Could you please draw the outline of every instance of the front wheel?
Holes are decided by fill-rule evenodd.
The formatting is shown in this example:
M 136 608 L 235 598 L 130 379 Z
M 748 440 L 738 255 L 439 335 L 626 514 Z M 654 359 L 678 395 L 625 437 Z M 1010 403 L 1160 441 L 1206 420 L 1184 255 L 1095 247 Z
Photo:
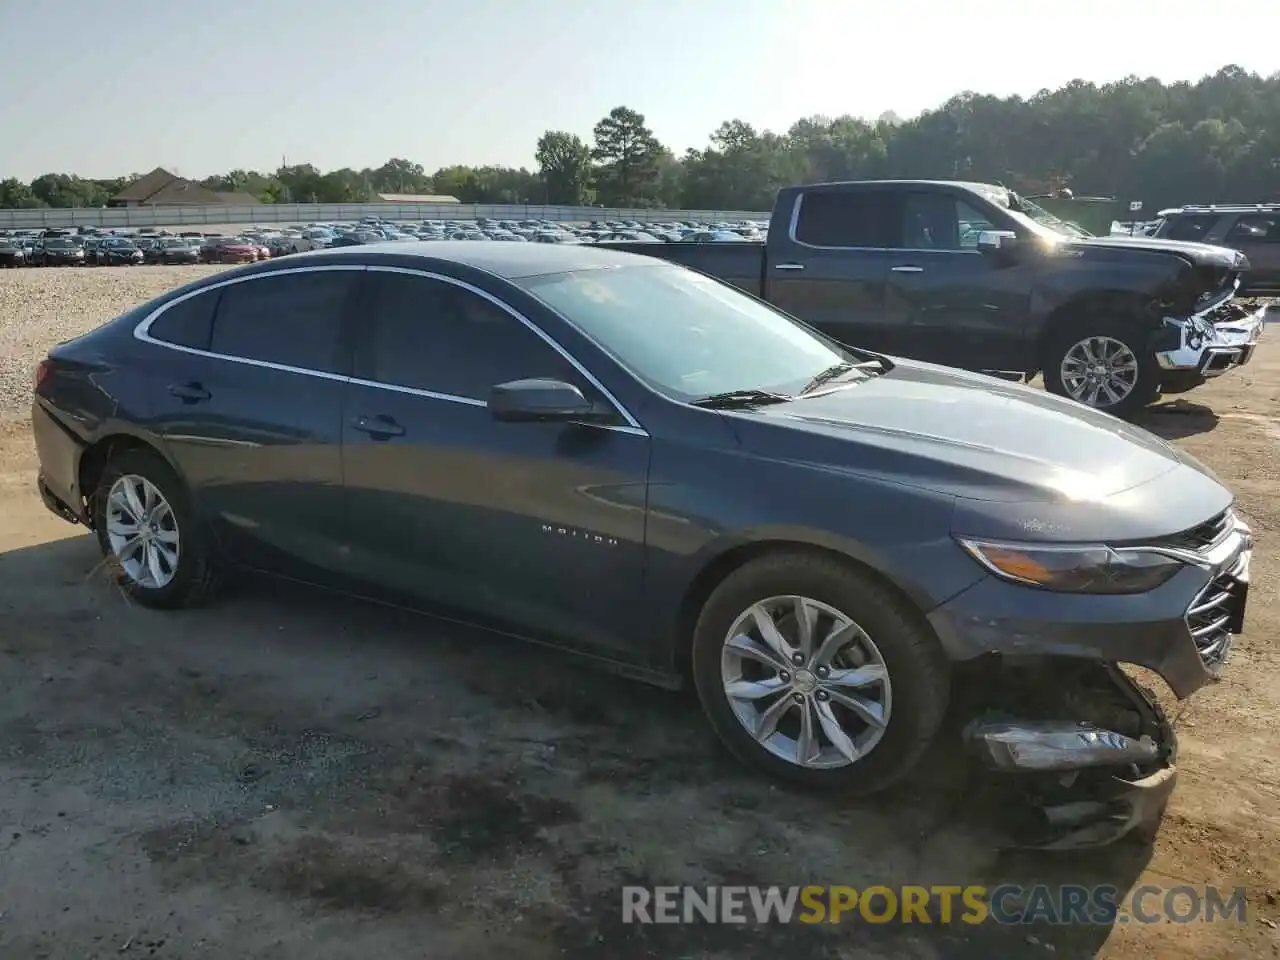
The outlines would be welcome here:
M 804 787 L 866 794 L 884 789 L 912 768 L 941 724 L 949 693 L 949 670 L 939 644 L 919 615 L 877 580 L 836 559 L 804 553 L 779 553 L 751 561 L 728 576 L 711 594 L 696 624 L 693 646 L 693 676 L 705 712 L 720 738 L 739 759 L 771 776 Z
M 93 521 L 101 551 L 115 563 L 117 581 L 129 595 L 143 605 L 160 608 L 175 608 L 197 604 L 213 594 L 218 584 L 218 573 L 204 533 L 197 523 L 185 485 L 161 457 L 144 451 L 128 450 L 108 462 L 93 497 Z
M 1077 327 L 1056 332 L 1049 343 L 1044 361 L 1044 383 L 1048 391 L 1122 418 L 1131 416 L 1156 398 L 1160 388 L 1160 370 L 1154 354 L 1145 346 L 1145 339 L 1137 326 L 1121 321 L 1099 321 L 1084 329 Z

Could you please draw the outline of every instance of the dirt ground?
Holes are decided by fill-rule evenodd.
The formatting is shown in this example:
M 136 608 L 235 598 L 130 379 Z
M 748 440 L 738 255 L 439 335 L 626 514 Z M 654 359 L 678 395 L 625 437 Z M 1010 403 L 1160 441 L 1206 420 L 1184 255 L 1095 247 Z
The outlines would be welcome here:
M 132 606 L 104 574 L 91 537 L 45 512 L 34 491 L 36 460 L 25 420 L 0 421 L 0 958 L 158 957 L 383 958 L 786 958 L 1269 957 L 1280 955 L 1280 677 L 1277 668 L 1280 575 L 1280 341 L 1265 343 L 1251 367 L 1150 412 L 1144 423 L 1207 461 L 1236 492 L 1258 538 L 1247 630 L 1222 681 L 1202 691 L 1178 712 L 1180 784 L 1153 847 L 1135 842 L 1073 856 L 999 853 L 985 836 L 973 801 L 941 745 L 916 779 L 887 796 L 857 803 L 792 794 L 741 770 L 715 743 L 691 698 L 607 676 L 557 654 L 418 616 L 277 584 L 245 585 L 206 610 L 164 614 Z M 993 884 L 997 881 L 1242 886 L 1249 892 L 1247 922 L 1036 928 L 843 924 L 838 927 L 633 926 L 621 923 L 621 884 Z

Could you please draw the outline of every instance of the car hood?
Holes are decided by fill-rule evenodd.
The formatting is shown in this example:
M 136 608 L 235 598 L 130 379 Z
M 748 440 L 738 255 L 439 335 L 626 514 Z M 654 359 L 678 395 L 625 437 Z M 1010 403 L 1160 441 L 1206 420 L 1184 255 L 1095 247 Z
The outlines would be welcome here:
M 1112 251 L 1139 251 L 1170 254 L 1177 256 L 1196 266 L 1206 266 L 1237 270 L 1248 269 L 1248 260 L 1242 253 L 1226 247 L 1192 242 L 1140 237 L 1097 237 L 1072 240 L 1065 244 L 1067 248 Z
M 1207 467 L 1153 434 L 1111 416 L 1026 386 L 931 364 L 895 358 L 891 372 L 827 392 L 730 416 L 741 423 L 740 438 L 757 454 L 855 474 L 873 480 L 922 488 L 957 497 L 966 533 L 1026 538 L 1026 531 L 1059 539 L 1136 539 L 1188 529 L 1229 505 L 1232 496 Z

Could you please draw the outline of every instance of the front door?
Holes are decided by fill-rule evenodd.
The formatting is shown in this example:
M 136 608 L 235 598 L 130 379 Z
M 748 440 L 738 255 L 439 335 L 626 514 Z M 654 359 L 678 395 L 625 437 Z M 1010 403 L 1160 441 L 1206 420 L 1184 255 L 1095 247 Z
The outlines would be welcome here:
M 649 439 L 638 430 L 597 425 L 497 422 L 485 405 L 491 385 L 532 376 L 572 381 L 590 395 L 592 387 L 567 360 L 514 315 L 471 287 L 418 273 L 369 268 L 355 318 L 355 373 L 343 409 L 343 466 L 353 572 L 374 586 L 585 646 L 617 647 L 628 625 L 618 619 L 637 609 L 642 590 Z
M 1018 370 L 1025 364 L 1027 326 L 1035 258 L 1003 259 L 977 251 L 978 234 L 996 228 L 974 207 L 951 194 L 916 192 L 905 196 L 901 245 L 889 266 L 885 300 L 885 323 L 890 351 L 927 361 L 976 370 Z
M 342 565 L 341 417 L 346 385 L 339 340 L 343 307 L 357 286 L 360 270 L 330 268 L 259 275 L 203 291 L 168 308 L 154 320 L 146 334 L 159 344 L 179 348 L 156 354 L 160 361 L 152 374 L 153 429 L 164 440 L 192 490 L 197 509 L 212 528 L 220 545 L 237 560 L 258 568 L 320 580 Z

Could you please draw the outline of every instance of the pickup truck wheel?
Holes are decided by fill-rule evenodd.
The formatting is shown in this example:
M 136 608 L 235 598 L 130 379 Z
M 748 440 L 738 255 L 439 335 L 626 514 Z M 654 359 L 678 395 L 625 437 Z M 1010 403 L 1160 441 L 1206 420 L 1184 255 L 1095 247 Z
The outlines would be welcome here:
M 196 520 L 185 485 L 162 458 L 153 453 L 131 449 L 111 459 L 104 470 L 92 500 L 94 528 L 102 553 L 115 563 L 117 581 L 129 596 L 145 606 L 164 608 L 190 607 L 213 595 L 220 580 L 205 537 Z
M 1044 365 L 1044 383 L 1048 391 L 1122 418 L 1129 417 L 1156 398 L 1160 385 L 1160 371 L 1154 355 L 1142 345 L 1144 339 L 1137 328 L 1127 323 L 1102 321 L 1085 330 L 1079 328 L 1064 330 L 1054 335 L 1047 349 Z
M 693 677 L 705 712 L 720 738 L 739 759 L 771 776 L 804 787 L 866 794 L 884 789 L 912 768 L 939 727 L 949 695 L 949 670 L 941 648 L 923 620 L 886 587 L 848 565 L 830 558 L 789 551 L 752 560 L 728 576 L 713 592 L 698 618 L 693 641 Z

